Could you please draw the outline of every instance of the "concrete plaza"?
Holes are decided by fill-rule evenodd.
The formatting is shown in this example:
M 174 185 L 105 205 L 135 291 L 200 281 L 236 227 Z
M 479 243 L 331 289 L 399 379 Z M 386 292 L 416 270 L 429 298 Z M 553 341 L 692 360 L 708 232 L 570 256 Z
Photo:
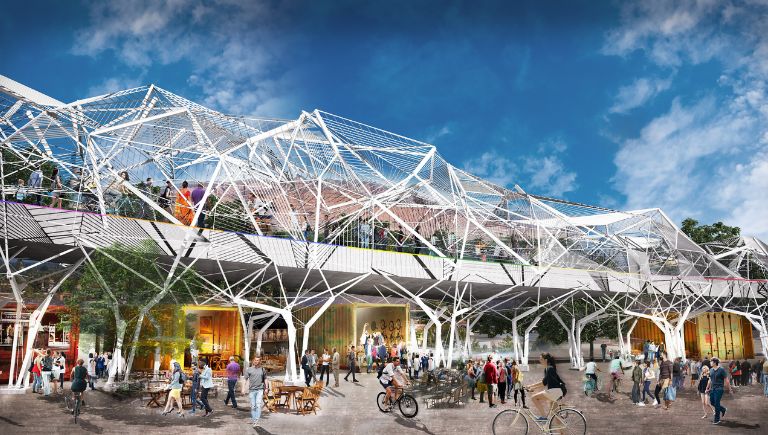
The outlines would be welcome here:
M 358 384 L 341 380 L 340 388 L 326 388 L 321 401 L 321 409 L 316 416 L 264 412 L 260 428 L 254 430 L 249 423 L 250 416 L 247 396 L 238 398 L 238 410 L 223 405 L 223 394 L 210 401 L 215 413 L 209 418 L 188 414 L 183 419 L 175 415 L 161 416 L 158 408 L 143 408 L 143 402 L 133 399 L 120 400 L 102 391 L 89 392 L 88 405 L 76 425 L 66 411 L 61 397 L 46 398 L 36 394 L 0 395 L 0 434 L 31 433 L 123 433 L 163 434 L 178 433 L 342 434 L 364 433 L 431 434 L 490 434 L 493 417 L 502 409 L 512 406 L 509 402 L 493 410 L 474 400 L 462 407 L 427 409 L 421 397 L 418 416 L 413 419 L 405 419 L 399 413 L 385 414 L 379 412 L 374 402 L 379 391 L 374 374 L 360 374 Z M 583 411 L 587 419 L 589 434 L 638 433 L 690 434 L 697 433 L 764 433 L 768 423 L 768 398 L 762 397 L 762 385 L 742 386 L 732 396 L 726 394 L 722 403 L 728 407 L 728 415 L 720 427 L 711 426 L 710 419 L 701 419 L 702 413 L 698 396 L 687 384 L 670 410 L 632 406 L 629 397 L 630 385 L 623 383 L 619 396 L 610 401 L 600 392 L 593 398 L 586 398 L 581 390 L 580 373 L 568 370 L 566 364 L 560 364 L 560 373 L 570 389 L 565 401 Z M 532 366 L 534 371 L 527 373 L 525 383 L 530 383 L 540 372 L 539 366 Z M 601 370 L 606 371 L 608 365 L 600 364 Z

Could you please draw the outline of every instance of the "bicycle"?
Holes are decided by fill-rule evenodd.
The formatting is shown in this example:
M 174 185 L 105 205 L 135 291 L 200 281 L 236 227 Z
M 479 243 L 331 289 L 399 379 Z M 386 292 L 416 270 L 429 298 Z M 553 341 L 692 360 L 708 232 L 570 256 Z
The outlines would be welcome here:
M 82 392 L 73 392 L 70 394 L 64 394 L 65 404 L 67 410 L 71 412 L 74 418 L 74 422 L 77 423 L 77 419 L 80 413 L 82 402 Z
M 494 419 L 492 425 L 492 430 L 494 435 L 516 434 L 527 434 L 529 430 L 529 420 L 534 422 L 540 433 L 547 434 L 574 434 L 585 435 L 587 431 L 587 426 L 586 419 L 582 413 L 576 409 L 566 406 L 558 401 L 552 404 L 546 419 L 538 419 L 530 409 L 523 408 L 519 409 L 508 409 L 500 412 Z
M 587 397 L 589 397 L 596 391 L 600 390 L 602 386 L 600 382 L 601 378 L 600 380 L 599 376 L 597 381 L 589 376 L 585 376 L 584 381 L 584 392 Z
M 400 393 L 399 397 L 393 401 L 387 403 L 386 392 L 380 392 L 377 396 L 377 404 L 380 411 L 384 413 L 391 412 L 393 408 L 397 405 L 402 415 L 407 418 L 412 418 L 416 416 L 418 412 L 418 404 L 415 398 L 411 394 L 405 393 L 404 388 L 396 388 L 395 391 Z

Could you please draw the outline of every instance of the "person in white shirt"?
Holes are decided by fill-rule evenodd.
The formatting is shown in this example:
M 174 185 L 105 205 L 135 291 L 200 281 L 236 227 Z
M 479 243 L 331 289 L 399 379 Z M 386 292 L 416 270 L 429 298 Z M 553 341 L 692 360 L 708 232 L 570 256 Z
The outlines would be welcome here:
M 96 368 L 96 358 L 94 358 L 93 353 L 89 353 L 87 362 L 86 363 L 86 367 L 88 374 L 88 384 L 92 390 L 96 389 L 95 388 L 94 383 L 97 379 Z
M 586 376 L 593 379 L 595 382 L 595 386 L 597 385 L 597 377 L 596 372 L 601 372 L 601 371 L 597 366 L 593 358 L 590 358 L 589 362 L 586 364 L 585 369 Z M 597 388 L 595 387 L 595 391 L 597 391 Z
M 400 366 L 400 362 L 399 358 L 393 358 L 391 362 L 386 365 L 382 371 L 379 381 L 386 391 L 386 399 L 387 403 L 391 403 L 393 401 L 392 396 L 395 395 L 394 400 L 398 398 L 400 393 L 395 390 L 400 389 L 404 386 L 410 384 L 404 372 Z
M 321 357 L 320 376 L 320 381 L 324 380 L 323 379 L 323 374 L 326 373 L 326 385 L 330 385 L 330 365 L 331 357 L 329 353 L 327 348 L 324 348 L 323 353 Z

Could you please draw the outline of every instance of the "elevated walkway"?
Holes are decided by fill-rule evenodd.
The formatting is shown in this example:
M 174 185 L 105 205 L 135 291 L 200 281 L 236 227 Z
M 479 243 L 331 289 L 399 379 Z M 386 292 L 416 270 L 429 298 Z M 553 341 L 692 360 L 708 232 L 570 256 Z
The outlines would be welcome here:
M 558 268 L 540 268 L 507 263 L 466 260 L 459 261 L 434 256 L 298 241 L 292 239 L 188 227 L 161 222 L 7 202 L 0 209 L 0 231 L 7 231 L 10 246 L 23 249 L 22 257 L 40 261 L 48 259 L 55 262 L 72 263 L 82 256 L 81 247 L 85 249 L 105 248 L 117 244 L 154 251 L 162 258 L 173 259 L 181 250 L 183 259 L 196 260 L 195 268 L 208 274 L 224 273 L 244 276 L 258 269 L 274 265 L 280 270 L 285 287 L 298 286 L 306 280 L 306 285 L 323 279 L 320 270 L 331 285 L 346 281 L 357 275 L 374 273 L 349 291 L 377 295 L 391 283 L 381 275 L 386 275 L 407 288 L 417 290 L 443 282 L 425 295 L 437 297 L 456 282 L 471 283 L 474 298 L 485 299 L 512 286 L 519 286 L 514 292 L 531 291 L 545 297 L 558 295 L 573 288 L 589 291 L 631 291 L 640 279 L 637 275 L 626 274 L 618 279 L 609 279 L 605 272 Z M 184 239 L 191 236 L 195 240 L 185 248 Z

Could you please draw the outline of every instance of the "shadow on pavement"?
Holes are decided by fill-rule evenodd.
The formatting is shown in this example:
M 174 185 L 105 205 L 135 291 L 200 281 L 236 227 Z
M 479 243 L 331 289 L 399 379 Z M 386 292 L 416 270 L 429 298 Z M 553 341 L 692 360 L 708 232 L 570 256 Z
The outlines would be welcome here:
M 730 421 L 721 421 L 720 426 L 735 429 L 737 429 L 756 430 L 760 428 L 760 424 L 751 425 Z
M 20 427 L 24 427 L 24 425 L 16 422 L 8 418 L 0 416 L 0 421 L 1 421 L 5 422 L 14 426 Z
M 425 424 L 416 419 L 408 419 L 398 415 L 395 419 L 396 423 L 406 428 L 420 431 L 432 435 L 436 435 L 428 429 Z

